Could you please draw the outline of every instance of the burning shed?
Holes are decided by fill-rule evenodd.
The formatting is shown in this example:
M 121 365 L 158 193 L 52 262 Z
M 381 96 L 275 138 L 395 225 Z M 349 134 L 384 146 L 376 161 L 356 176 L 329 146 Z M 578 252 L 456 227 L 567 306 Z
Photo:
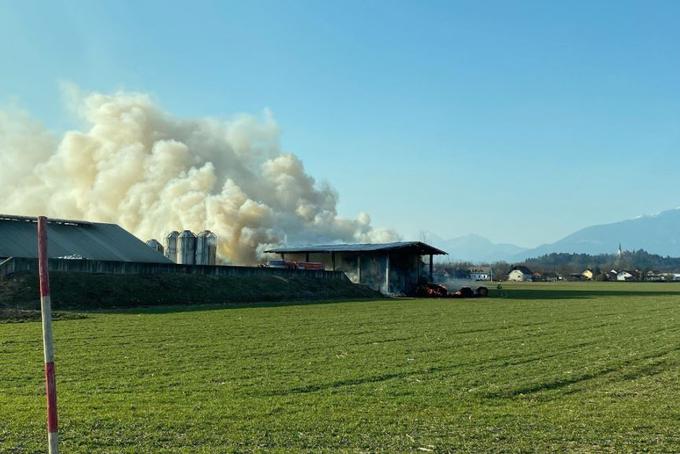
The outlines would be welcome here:
M 326 270 L 343 271 L 353 283 L 360 283 L 387 294 L 413 294 L 421 281 L 432 281 L 433 255 L 446 255 L 446 252 L 422 242 L 394 242 L 392 243 L 364 244 L 340 244 L 273 248 L 264 252 L 279 254 L 283 260 L 323 263 Z

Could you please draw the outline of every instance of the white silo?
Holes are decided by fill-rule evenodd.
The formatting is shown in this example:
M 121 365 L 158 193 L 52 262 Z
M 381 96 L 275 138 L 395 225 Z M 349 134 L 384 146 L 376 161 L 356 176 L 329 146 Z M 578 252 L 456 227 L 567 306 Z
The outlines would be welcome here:
M 204 230 L 198 234 L 196 242 L 196 264 L 205 265 L 216 265 L 216 259 L 217 239 L 216 235 L 208 230 Z
M 195 264 L 196 236 L 192 232 L 188 230 L 184 230 L 179 236 L 177 243 L 177 263 L 182 264 Z
M 179 232 L 175 231 L 171 231 L 166 237 L 165 256 L 173 262 L 177 263 L 177 248 L 178 242 Z
M 163 254 L 164 250 L 164 248 L 162 244 L 155 239 L 151 239 L 146 242 L 148 246 L 157 252 Z

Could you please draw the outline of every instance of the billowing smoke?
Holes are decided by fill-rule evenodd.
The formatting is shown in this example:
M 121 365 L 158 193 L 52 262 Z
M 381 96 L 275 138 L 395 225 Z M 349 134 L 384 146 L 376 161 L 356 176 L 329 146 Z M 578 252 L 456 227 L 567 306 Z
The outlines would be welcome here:
M 0 200 L 0 212 L 29 215 L 45 214 L 49 216 L 118 223 L 142 239 L 161 238 L 169 231 L 178 229 L 211 230 L 220 238 L 218 254 L 221 258 L 238 263 L 254 263 L 267 247 L 284 243 L 352 241 L 365 242 L 394 240 L 397 235 L 392 231 L 372 228 L 369 215 L 362 213 L 354 220 L 337 217 L 338 195 L 332 188 L 307 174 L 299 157 L 281 151 L 279 127 L 267 111 L 262 118 L 241 115 L 227 121 L 216 119 L 180 119 L 162 112 L 146 94 L 120 92 L 112 95 L 95 93 L 78 97 L 74 105 L 85 126 L 82 131 L 69 131 L 57 138 L 23 112 L 0 112 L 0 178 L 4 193 Z

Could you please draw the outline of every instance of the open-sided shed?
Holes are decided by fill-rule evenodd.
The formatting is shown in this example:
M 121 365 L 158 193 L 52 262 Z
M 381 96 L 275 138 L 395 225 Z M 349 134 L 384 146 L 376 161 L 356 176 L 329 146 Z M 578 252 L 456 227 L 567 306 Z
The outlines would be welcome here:
M 345 244 L 282 247 L 270 249 L 264 252 L 279 254 L 283 260 L 322 262 L 327 270 L 343 271 L 352 282 L 363 284 L 387 294 L 413 294 L 420 281 L 432 281 L 433 255 L 446 255 L 448 253 L 422 242 L 393 242 L 391 243 Z

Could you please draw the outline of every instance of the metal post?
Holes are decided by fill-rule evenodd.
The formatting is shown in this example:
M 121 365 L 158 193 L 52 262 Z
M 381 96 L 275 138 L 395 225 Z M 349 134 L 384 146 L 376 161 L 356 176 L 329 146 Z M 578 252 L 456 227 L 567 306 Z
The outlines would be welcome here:
M 389 284 L 390 264 L 390 259 L 389 252 L 386 256 L 385 277 L 385 293 L 389 295 Z
M 432 282 L 433 282 L 433 254 L 430 254 L 429 257 L 429 281 Z
M 50 454 L 58 454 L 58 427 L 57 404 L 55 370 L 54 361 L 54 350 L 51 319 L 51 304 L 49 284 L 47 247 L 47 221 L 46 217 L 42 216 L 38 218 L 38 247 L 39 273 L 41 304 L 42 325 L 44 352 L 44 360 L 46 387 L 47 405 L 47 420 L 49 451 Z
M 332 266 L 332 271 L 335 271 L 336 269 L 336 263 L 335 252 L 331 252 Z
M 357 283 L 361 283 L 361 256 L 360 253 L 357 257 L 357 272 L 358 278 Z

